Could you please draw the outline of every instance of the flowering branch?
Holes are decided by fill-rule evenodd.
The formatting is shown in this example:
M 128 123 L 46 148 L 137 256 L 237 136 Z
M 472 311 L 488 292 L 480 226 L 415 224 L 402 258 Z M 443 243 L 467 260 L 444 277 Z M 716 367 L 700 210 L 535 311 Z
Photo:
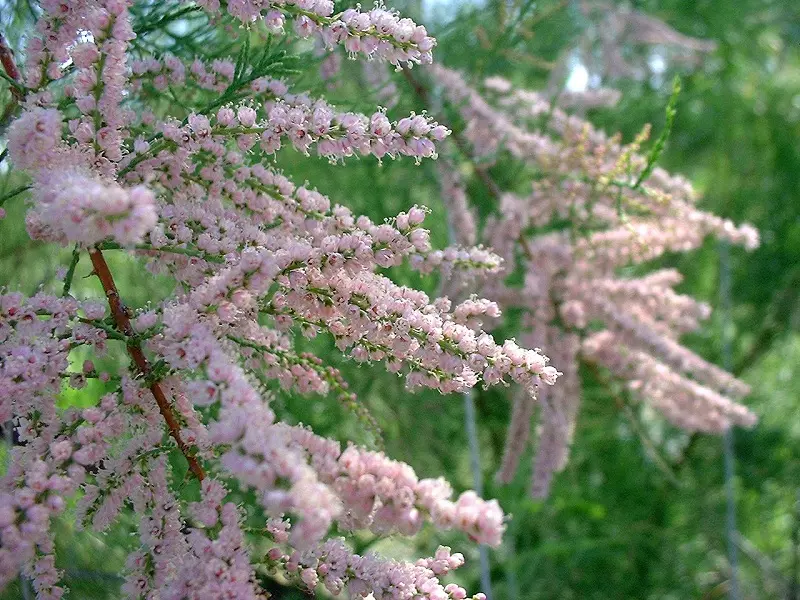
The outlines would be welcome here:
M 132 249 L 148 252 L 163 252 L 201 258 L 206 261 L 212 263 L 223 264 L 225 261 L 224 257 L 199 250 L 172 246 L 165 246 L 155 247 L 149 244 L 135 244 Z M 103 242 L 97 245 L 97 248 L 101 250 L 127 250 L 131 249 L 114 242 Z
M 77 520 L 102 531 L 130 504 L 139 513 L 139 547 L 129 555 L 123 592 L 129 598 L 152 597 L 263 600 L 237 506 L 224 500 L 229 491 L 205 472 L 201 459 L 254 493 L 267 518 L 283 518 L 288 572 L 296 554 L 323 547 L 333 528 L 413 535 L 427 519 L 439 529 L 456 528 L 477 541 L 498 545 L 506 525 L 500 505 L 464 491 L 456 501 L 444 480 L 418 479 L 410 466 L 282 424 L 269 405 L 274 384 L 306 394 L 331 392 L 380 438 L 377 424 L 351 393 L 338 371 L 313 354 L 301 352 L 288 328 L 297 322 L 302 335 L 331 334 L 338 348 L 358 361 L 383 361 L 391 372 L 405 371 L 408 388 L 424 386 L 446 392 L 514 380 L 532 391 L 539 383 L 554 384 L 558 374 L 541 352 L 523 349 L 512 340 L 499 343 L 482 328 L 481 316 L 499 316 L 495 303 L 475 298 L 457 305 L 393 283 L 381 271 L 407 263 L 421 274 L 436 269 L 497 273 L 499 257 L 478 246 L 433 250 L 422 223 L 427 211 L 417 205 L 380 224 L 353 213 L 310 187 L 296 185 L 279 169 L 274 156 L 284 145 L 337 163 L 356 156 L 433 159 L 448 130 L 420 113 L 391 122 L 382 108 L 368 115 L 337 109 L 323 100 L 292 92 L 277 76 L 289 74 L 286 50 L 250 52 L 250 35 L 239 46 L 239 58 L 154 56 L 137 43 L 131 1 L 101 0 L 88 3 L 45 3 L 26 50 L 25 107 L 8 131 L 8 157 L 33 180 L 25 224 L 31 238 L 73 248 L 60 296 L 0 294 L 0 420 L 13 420 L 23 445 L 13 448 L 8 475 L 0 484 L 0 586 L 24 571 L 40 598 L 61 598 L 50 522 L 80 490 Z M 333 3 L 293 4 L 269 11 L 261 2 L 222 3 L 208 0 L 196 5 L 213 14 L 222 10 L 248 24 L 260 18 L 275 33 L 289 15 L 299 36 L 320 35 L 328 46 L 395 64 L 430 62 L 435 43 L 424 28 L 379 5 L 367 12 L 352 8 L 334 15 Z M 354 595 L 385 592 L 385 579 L 425 600 L 461 600 L 467 592 L 436 578 L 461 561 L 443 552 L 419 566 L 356 556 L 335 544 L 353 570 L 373 564 L 374 573 L 347 573 L 337 582 L 325 557 L 308 554 L 303 585 L 312 586 L 314 569 L 331 591 L 345 584 Z M 103 252 L 124 251 L 172 277 L 183 293 L 135 314 L 124 305 Z M 164 425 L 201 485 L 201 502 L 188 503 L 174 491 Z M 111 339 L 125 344 L 131 364 L 115 373 L 98 372 L 87 359 L 80 372 L 69 368 L 72 349 L 104 354 Z M 89 408 L 60 410 L 54 398 L 64 389 L 80 390 L 92 378 L 115 388 Z M 76 299 L 70 289 L 84 248 L 106 295 L 105 302 Z M 191 10 L 178 3 L 142 7 L 139 34 L 160 29 Z M 181 120 L 152 102 L 152 90 L 170 90 L 175 106 L 190 113 Z M 9 81 L 20 77 L 15 65 L 5 65 Z
M 465 126 L 450 136 L 499 209 L 485 224 L 482 240 L 508 263 L 525 270 L 524 288 L 512 288 L 504 281 L 488 279 L 481 294 L 498 294 L 506 305 L 525 310 L 526 345 L 548 347 L 555 362 L 565 370 L 558 387 L 541 390 L 539 397 L 543 426 L 537 448 L 532 489 L 535 496 L 547 494 L 552 473 L 564 468 L 577 412 L 580 389 L 577 365 L 579 360 L 604 366 L 627 383 L 633 397 L 655 405 L 670 421 L 687 429 L 717 432 L 733 425 L 750 426 L 756 417 L 736 401 L 748 393 L 747 386 L 678 343 L 679 334 L 696 329 L 709 312 L 708 307 L 670 289 L 681 279 L 674 271 L 662 271 L 637 279 L 621 278 L 615 268 L 649 260 L 669 251 L 697 248 L 705 235 L 714 234 L 749 248 L 757 245 L 757 234 L 747 225 L 740 227 L 695 208 L 689 184 L 654 167 L 674 121 L 678 83 L 668 103 L 666 127 L 646 156 L 639 153 L 649 128 L 625 146 L 534 93 L 515 89 L 510 82 L 495 76 L 484 81 L 487 98 L 468 85 L 461 74 L 436 65 L 432 69 L 448 103 L 461 114 Z M 528 437 L 532 404 L 518 400 L 513 413 L 499 480 L 510 481 Z M 471 243 L 477 242 L 477 226 L 456 169 L 440 170 L 444 200 L 459 221 L 457 230 L 471 232 Z M 488 171 L 489 163 L 510 159 L 522 163 L 518 173 L 531 174 L 531 194 L 526 198 L 500 188 Z M 416 75 L 406 70 L 404 74 L 421 101 L 429 104 L 429 91 Z M 599 322 L 608 330 L 596 333 Z M 630 407 L 618 405 L 630 417 Z
M 127 337 L 127 350 L 133 360 L 140 375 L 146 379 L 151 375 L 151 367 L 142 350 L 132 326 L 128 312 L 122 302 L 110 270 L 101 250 L 97 248 L 90 248 L 89 254 L 95 273 L 102 285 L 115 323 L 120 332 Z M 196 478 L 201 481 L 206 477 L 205 472 L 197 459 L 193 454 L 191 448 L 181 437 L 180 428 L 168 400 L 161 387 L 160 382 L 156 380 L 149 383 L 149 388 L 167 425 L 170 434 L 188 462 L 189 468 Z

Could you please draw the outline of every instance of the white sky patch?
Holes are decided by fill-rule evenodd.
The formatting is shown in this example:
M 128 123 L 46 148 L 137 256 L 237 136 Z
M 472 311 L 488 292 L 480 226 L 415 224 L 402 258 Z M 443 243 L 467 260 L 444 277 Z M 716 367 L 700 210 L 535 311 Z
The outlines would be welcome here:
M 582 63 L 575 63 L 572 68 L 566 82 L 566 90 L 570 92 L 585 92 L 588 88 L 590 76 L 587 69 Z
M 656 74 L 662 74 L 666 71 L 667 63 L 665 58 L 662 53 L 655 51 L 650 54 L 648 61 L 648 65 L 652 72 Z

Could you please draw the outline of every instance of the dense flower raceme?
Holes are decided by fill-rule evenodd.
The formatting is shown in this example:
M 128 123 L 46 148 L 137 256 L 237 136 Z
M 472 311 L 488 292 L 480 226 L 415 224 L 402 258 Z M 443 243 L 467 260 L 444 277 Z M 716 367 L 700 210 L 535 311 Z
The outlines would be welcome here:
M 296 551 L 287 554 L 281 546 L 272 547 L 267 556 L 273 565 L 279 566 L 291 574 L 306 588 L 315 588 L 319 583 L 336 596 L 345 590 L 353 597 L 398 598 L 429 598 L 437 600 L 460 600 L 468 597 L 467 592 L 456 584 L 442 584 L 438 578 L 462 565 L 464 560 L 461 554 L 452 554 L 449 547 L 439 547 L 433 557 L 418 560 L 416 564 L 386 560 L 374 554 L 363 556 L 352 553 L 341 539 L 331 539 L 321 545 L 301 553 Z M 279 520 L 271 522 L 268 528 L 274 540 L 278 543 L 285 541 L 287 536 L 288 523 Z M 471 598 L 485 600 L 485 594 L 477 594 Z
M 439 580 L 464 560 L 445 548 L 415 564 L 353 554 L 342 539 L 327 539 L 331 530 L 413 535 L 427 522 L 439 529 L 459 531 L 480 544 L 499 545 L 506 521 L 499 505 L 468 491 L 457 496 L 443 479 L 419 479 L 411 467 L 372 450 L 319 437 L 309 429 L 279 422 L 271 406 L 270 382 L 306 394 L 334 394 L 376 430 L 336 369 L 296 348 L 294 335 L 331 335 L 340 350 L 359 362 L 375 361 L 404 376 L 409 388 L 428 387 L 446 393 L 514 381 L 528 394 L 555 383 L 559 373 L 541 352 L 498 341 L 483 330 L 483 322 L 501 315 L 497 304 L 473 295 L 456 304 L 395 283 L 381 271 L 404 263 L 421 272 L 498 274 L 501 257 L 471 241 L 435 251 L 423 226 L 426 210 L 415 205 L 380 224 L 354 214 L 306 184 L 300 187 L 275 167 L 274 154 L 285 147 L 338 162 L 354 157 L 431 159 L 450 131 L 422 113 L 391 121 L 382 109 L 368 116 L 339 110 L 323 100 L 290 91 L 288 84 L 226 59 L 184 61 L 172 56 L 157 58 L 130 51 L 136 36 L 127 0 L 42 1 L 43 12 L 27 48 L 22 112 L 7 131 L 10 161 L 33 179 L 26 226 L 31 238 L 74 247 L 61 295 L 0 293 L 0 419 L 13 421 L 18 441 L 0 490 L 0 585 L 24 572 L 42 599 L 62 597 L 50 526 L 76 494 L 79 525 L 105 531 L 131 506 L 137 520 L 139 547 L 128 556 L 123 592 L 127 597 L 169 599 L 264 598 L 256 573 L 271 567 L 305 588 L 347 589 L 352 597 L 465 599 L 465 589 Z M 429 63 L 434 42 L 421 27 L 383 8 L 332 15 L 332 3 L 239 1 L 199 3 L 218 21 L 242 20 L 248 27 L 278 30 L 291 17 L 300 36 L 318 35 L 327 47 L 340 43 L 350 53 L 393 63 Z M 170 275 L 178 285 L 175 297 L 140 309 L 127 308 L 103 253 L 122 250 L 141 259 L 143 268 Z M 245 512 L 230 499 L 236 489 L 255 494 L 255 513 L 277 544 L 266 563 L 250 550 L 262 540 L 242 525 Z M 70 294 L 77 261 L 89 259 L 105 300 L 78 300 Z M 106 391 L 96 406 L 79 410 L 56 408 L 63 389 L 82 390 L 92 378 Z M 199 497 L 186 498 L 168 453 L 180 451 L 201 486 Z M 194 109 L 174 105 L 155 115 L 147 101 L 167 84 Z M 96 369 L 97 358 L 118 368 Z M 77 353 L 91 357 L 75 367 Z M 236 101 L 215 103 L 225 93 Z
M 435 45 L 435 39 L 427 35 L 426 29 L 407 18 L 401 18 L 397 13 L 378 6 L 367 12 L 351 8 L 335 15 L 333 0 L 270 1 L 266 0 L 237 0 L 227 2 L 227 12 L 246 24 L 262 17 L 272 31 L 281 31 L 287 18 L 294 20 L 294 31 L 303 38 L 318 34 L 328 49 L 340 44 L 352 55 L 384 60 L 394 65 L 415 63 L 428 64 L 432 62 L 432 50 Z M 205 0 L 198 3 L 214 15 L 220 11 L 220 0 Z
M 28 215 L 28 229 L 32 237 L 57 242 L 78 242 L 84 244 L 93 244 L 111 238 L 122 244 L 129 245 L 140 242 L 158 222 L 154 193 L 142 185 L 127 190 L 112 182 L 104 183 L 81 172 L 55 173 L 51 171 L 39 181 L 37 192 L 37 205 Z
M 690 431 L 719 432 L 733 425 L 752 426 L 756 417 L 737 401 L 748 394 L 747 386 L 678 343 L 679 335 L 696 329 L 709 312 L 709 307 L 672 289 L 682 279 L 676 271 L 661 270 L 636 278 L 620 277 L 617 268 L 646 262 L 669 252 L 693 250 L 710 234 L 750 249 L 758 245 L 758 233 L 747 225 L 739 226 L 696 208 L 694 193 L 687 181 L 650 166 L 638 150 L 645 136 L 626 146 L 532 92 L 515 89 L 510 82 L 496 77 L 487 79 L 483 96 L 458 73 L 435 64 L 432 70 L 447 99 L 464 121 L 463 131 L 454 134 L 471 153 L 467 158 L 480 165 L 475 169 L 498 204 L 498 211 L 480 227 L 456 168 L 445 166 L 440 169 L 443 194 L 457 242 L 471 246 L 481 241 L 503 257 L 507 268 L 493 274 L 474 292 L 496 299 L 501 308 L 524 310 L 525 342 L 529 347 L 546 347 L 563 373 L 556 387 L 539 389 L 540 432 L 537 443 L 532 488 L 534 496 L 546 496 L 553 472 L 563 469 L 577 416 L 580 391 L 577 365 L 582 361 L 601 367 L 625 381 L 633 397 L 651 403 L 671 422 Z M 514 406 L 499 480 L 509 482 L 526 447 L 536 402 L 532 396 L 518 396 Z M 492 161 L 507 158 L 521 162 L 528 177 L 526 194 L 499 188 L 488 171 Z M 525 273 L 522 287 L 507 285 L 504 274 L 517 267 Z M 460 280 L 450 283 L 451 295 L 456 296 Z

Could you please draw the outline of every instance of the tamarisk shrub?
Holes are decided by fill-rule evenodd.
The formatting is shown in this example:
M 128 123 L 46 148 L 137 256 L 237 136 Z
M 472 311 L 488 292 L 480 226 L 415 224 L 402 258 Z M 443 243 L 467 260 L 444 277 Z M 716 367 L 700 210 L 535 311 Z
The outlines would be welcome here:
M 679 344 L 679 335 L 697 328 L 710 312 L 709 306 L 673 289 L 682 277 L 673 269 L 653 270 L 635 278 L 623 272 L 669 253 L 695 250 L 709 234 L 751 250 L 758 245 L 758 233 L 749 225 L 739 226 L 699 209 L 690 183 L 654 166 L 666 138 L 662 133 L 647 156 L 640 153 L 649 129 L 627 146 L 533 92 L 515 88 L 509 81 L 496 77 L 485 79 L 483 95 L 459 73 L 435 64 L 431 70 L 461 128 L 452 136 L 497 205 L 497 210 L 481 224 L 470 204 L 460 170 L 440 160 L 440 181 L 456 241 L 467 246 L 482 242 L 503 257 L 504 267 L 488 274 L 473 290 L 497 301 L 501 308 L 522 311 L 524 332 L 521 338 L 529 347 L 545 347 L 563 373 L 556 386 L 540 388 L 538 396 L 518 395 L 511 415 L 504 455 L 497 477 L 503 483 L 511 480 L 528 443 L 532 417 L 538 401 L 541 426 L 535 455 L 531 493 L 537 497 L 547 496 L 553 473 L 564 468 L 579 409 L 581 386 L 578 367 L 583 361 L 603 378 L 607 373 L 623 381 L 630 395 L 653 406 L 674 424 L 689 431 L 720 432 L 733 425 L 752 426 L 756 417 L 737 401 L 749 393 L 747 385 Z M 522 173 L 504 189 L 489 173 L 494 164 L 498 173 Z M 449 280 L 450 296 L 464 295 L 464 281 L 456 277 Z M 427 84 L 408 75 L 420 96 L 427 98 Z M 674 115 L 676 89 L 667 112 L 667 130 Z M 514 272 L 522 273 L 522 285 L 507 277 Z
M 444 479 L 419 479 L 412 468 L 379 452 L 322 438 L 303 427 L 279 423 L 270 407 L 269 381 L 305 394 L 334 393 L 348 405 L 355 402 L 340 374 L 315 356 L 298 352 L 293 335 L 327 334 L 353 360 L 379 362 L 404 376 L 410 388 L 427 387 L 446 393 L 513 381 L 532 394 L 541 381 L 552 385 L 559 374 L 542 353 L 495 340 L 470 318 L 476 310 L 494 314 L 497 306 L 486 300 L 457 305 L 396 284 L 377 270 L 407 263 L 420 270 L 497 272 L 500 258 L 483 248 L 466 246 L 433 253 L 423 224 L 427 211 L 417 206 L 377 224 L 276 170 L 274 154 L 284 147 L 339 163 L 353 157 L 432 159 L 450 131 L 422 113 L 391 121 L 382 109 L 368 116 L 345 111 L 292 89 L 279 75 L 280 54 L 252 53 L 250 35 L 283 34 L 288 21 L 299 37 L 317 36 L 328 49 L 341 44 L 351 56 L 402 65 L 430 63 L 435 42 L 423 27 L 386 9 L 334 11 L 330 0 L 270 3 L 262 0 L 174 2 L 176 14 L 203 14 L 220 27 L 247 27 L 236 59 L 147 54 L 126 0 L 47 1 L 28 43 L 23 67 L 6 66 L 6 74 L 20 85 L 21 112 L 6 134 L 10 161 L 32 179 L 26 228 L 33 239 L 74 248 L 60 297 L 42 292 L 28 298 L 12 290 L 0 293 L 0 415 L 13 423 L 18 439 L 0 493 L 0 585 L 24 572 L 42 600 L 63 596 L 50 525 L 74 496 L 79 524 L 103 531 L 129 506 L 138 521 L 138 547 L 128 556 L 123 593 L 130 598 L 166 599 L 265 598 L 256 573 L 272 569 L 310 591 L 319 586 L 356 597 L 464 599 L 467 591 L 439 579 L 464 561 L 445 547 L 414 564 L 355 554 L 334 533 L 368 529 L 377 534 L 413 535 L 427 522 L 440 529 L 459 529 L 479 543 L 499 545 L 505 521 L 499 505 L 466 491 L 456 499 Z M 147 307 L 128 306 L 105 256 L 110 252 L 126 252 L 148 270 L 173 277 L 176 295 Z M 56 408 L 62 389 L 79 389 L 95 377 L 114 389 L 90 408 Z M 105 299 L 77 298 L 70 293 L 77 263 L 89 259 Z M 127 355 L 131 361 L 117 372 L 98 371 L 91 359 L 74 371 L 70 355 L 77 351 L 98 357 Z M 244 509 L 229 497 L 241 488 L 254 496 L 261 526 L 243 529 Z M 182 453 L 189 477 L 201 481 L 198 497 L 187 499 L 176 491 L 183 478 L 169 454 Z M 156 111 L 144 90 L 168 90 L 181 102 Z

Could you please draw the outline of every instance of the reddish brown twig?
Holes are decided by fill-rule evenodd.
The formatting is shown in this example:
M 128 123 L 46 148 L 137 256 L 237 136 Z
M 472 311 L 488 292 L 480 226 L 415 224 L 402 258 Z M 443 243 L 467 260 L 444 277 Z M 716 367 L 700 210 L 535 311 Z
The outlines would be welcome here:
M 21 76 L 15 60 L 13 51 L 9 46 L 4 36 L 0 32 L 0 63 L 8 78 L 15 82 L 20 82 Z M 0 128 L 4 128 L 7 123 L 11 118 L 22 101 L 25 95 L 17 86 L 10 85 L 11 101 L 5 106 L 0 117 Z
M 121 300 L 110 270 L 101 251 L 93 247 L 89 252 L 95 275 L 99 278 L 106 295 L 112 316 L 118 329 L 128 338 L 127 349 L 137 369 L 142 376 L 147 377 L 152 373 L 149 363 L 142 350 L 140 345 L 135 339 L 135 333 L 131 324 L 129 315 Z M 190 447 L 181 439 L 180 428 L 167 398 L 158 381 L 153 381 L 149 386 L 171 435 L 188 462 L 191 471 L 201 482 L 205 477 L 205 472 L 196 458 L 192 455 Z
M 4 36 L 0 32 L 0 63 L 8 77 L 14 81 L 19 83 L 21 76 L 16 64 L 13 51 L 9 46 Z M 22 92 L 17 88 L 12 85 L 11 90 L 12 95 L 17 101 L 21 101 L 23 97 Z

